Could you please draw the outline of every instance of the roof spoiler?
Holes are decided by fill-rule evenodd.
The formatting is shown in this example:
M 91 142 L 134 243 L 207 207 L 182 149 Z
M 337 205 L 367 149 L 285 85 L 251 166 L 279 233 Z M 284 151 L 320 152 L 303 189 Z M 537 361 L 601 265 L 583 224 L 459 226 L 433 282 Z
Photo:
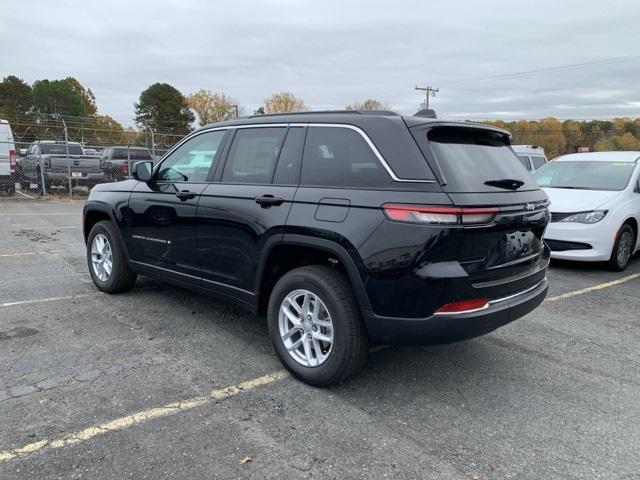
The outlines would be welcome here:
M 414 116 L 420 117 L 431 118 L 437 118 L 436 112 L 432 109 L 422 109 L 415 113 Z

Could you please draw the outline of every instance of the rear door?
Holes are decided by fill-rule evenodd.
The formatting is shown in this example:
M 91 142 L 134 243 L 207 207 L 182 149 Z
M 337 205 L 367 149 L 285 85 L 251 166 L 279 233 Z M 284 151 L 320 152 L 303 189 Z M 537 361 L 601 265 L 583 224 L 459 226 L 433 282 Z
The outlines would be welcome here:
M 269 126 L 257 126 L 236 129 L 231 141 L 223 168 L 216 172 L 216 181 L 205 188 L 198 209 L 198 250 L 203 278 L 203 287 L 242 298 L 249 302 L 253 301 L 254 284 L 260 255 L 266 246 L 281 241 L 284 227 L 297 187 L 301 150 L 305 132 L 305 127 Z
M 492 298 L 521 289 L 542 280 L 548 260 L 549 253 L 542 239 L 549 218 L 547 197 L 510 148 L 508 135 L 500 131 L 464 126 L 437 126 L 413 129 L 413 134 L 454 205 L 461 207 L 486 207 L 497 210 L 495 217 L 489 225 L 468 227 L 459 231 L 458 235 L 464 235 L 459 254 L 459 260 L 475 287 L 489 289 L 488 295 Z
M 165 276 L 182 283 L 200 285 L 201 277 L 197 249 L 196 209 L 202 193 L 207 186 L 210 179 L 210 174 L 215 168 L 226 133 L 224 130 L 202 132 L 188 139 L 174 150 L 154 169 L 153 180 L 149 182 L 139 182 L 131 193 L 127 218 L 127 226 L 123 229 L 131 258 L 142 270 L 146 269 L 159 276 Z

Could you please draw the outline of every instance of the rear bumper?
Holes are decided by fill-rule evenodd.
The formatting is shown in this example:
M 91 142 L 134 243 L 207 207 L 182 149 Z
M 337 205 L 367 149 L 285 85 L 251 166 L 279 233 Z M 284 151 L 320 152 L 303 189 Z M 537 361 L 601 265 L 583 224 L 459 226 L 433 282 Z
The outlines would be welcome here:
M 107 178 L 103 172 L 97 173 L 89 173 L 79 177 L 69 176 L 65 173 L 50 173 L 44 172 L 45 180 L 46 182 L 56 184 L 65 184 L 69 182 L 69 177 L 74 185 L 81 185 L 102 183 L 106 182 Z
M 505 298 L 493 300 L 492 304 L 486 309 L 470 313 L 457 314 L 435 315 L 425 318 L 405 318 L 380 316 L 370 311 L 362 312 L 369 335 L 374 342 L 385 344 L 434 344 L 449 343 L 473 338 L 490 332 L 525 315 L 535 309 L 547 297 L 548 283 L 546 278 L 535 286 L 520 293 Z

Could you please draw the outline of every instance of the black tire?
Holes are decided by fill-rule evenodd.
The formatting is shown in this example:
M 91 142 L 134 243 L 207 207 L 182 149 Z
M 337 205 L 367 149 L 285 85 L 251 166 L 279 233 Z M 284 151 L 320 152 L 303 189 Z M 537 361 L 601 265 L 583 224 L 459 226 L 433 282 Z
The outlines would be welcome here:
M 368 358 L 369 340 L 350 283 L 345 275 L 333 268 L 326 266 L 315 265 L 296 268 L 280 278 L 271 292 L 268 308 L 268 323 L 269 335 L 279 358 L 286 367 L 294 376 L 311 385 L 321 387 L 342 382 L 355 375 L 363 366 Z M 306 289 L 322 300 L 332 319 L 334 334 L 334 340 L 328 358 L 318 366 L 308 367 L 297 362 L 286 349 L 280 334 L 279 325 L 279 313 L 281 304 L 288 294 L 299 289 Z
M 29 191 L 31 187 L 31 183 L 30 181 L 20 180 L 20 187 L 21 191 Z
M 621 271 L 625 270 L 633 253 L 633 249 L 635 246 L 636 239 L 633 230 L 629 224 L 624 224 L 618 232 L 611 256 L 608 262 L 610 268 L 615 271 Z M 630 247 L 629 244 L 629 237 L 630 239 Z
M 87 240 L 87 262 L 90 274 L 97 288 L 104 292 L 112 294 L 119 293 L 129 290 L 136 281 L 137 275 L 131 271 L 126 259 L 123 242 L 119 233 L 114 225 L 109 221 L 104 220 L 97 223 L 92 227 Z M 104 235 L 108 241 L 110 246 L 112 257 L 112 268 L 111 273 L 106 280 L 101 280 L 94 271 L 91 250 L 94 238 L 99 234 Z
M 15 190 L 16 192 L 15 185 L 15 179 L 12 178 L 11 180 L 12 184 L 11 182 L 7 187 L 6 191 L 8 195 L 13 196 L 15 195 Z

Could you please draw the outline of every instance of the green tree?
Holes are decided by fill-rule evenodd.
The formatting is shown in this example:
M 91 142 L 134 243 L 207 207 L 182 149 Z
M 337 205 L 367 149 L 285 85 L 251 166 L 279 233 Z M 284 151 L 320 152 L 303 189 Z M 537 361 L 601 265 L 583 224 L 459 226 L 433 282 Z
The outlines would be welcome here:
M 201 89 L 187 96 L 187 102 L 190 108 L 195 111 L 200 125 L 203 126 L 207 124 L 213 123 L 235 118 L 236 114 L 236 107 L 238 111 L 239 116 L 242 109 L 234 99 L 223 93 L 213 93 L 209 90 Z
M 32 104 L 32 90 L 30 86 L 21 79 L 12 75 L 8 75 L 0 84 L 0 114 L 7 116 L 25 115 L 31 110 Z
M 50 81 L 45 79 L 35 81 L 32 88 L 32 93 L 33 105 L 36 112 L 42 114 L 60 114 L 64 116 L 88 116 L 82 96 L 70 86 L 70 84 L 64 80 L 56 80 Z
M 78 94 L 79 94 L 82 99 L 86 113 L 90 116 L 96 115 L 97 111 L 97 106 L 95 101 L 95 97 L 91 89 L 85 88 L 78 80 L 73 77 L 67 77 L 64 81 Z
M 355 102 L 352 104 L 345 106 L 346 110 L 389 110 L 390 108 L 388 104 L 372 98 L 364 100 L 363 102 Z
M 154 130 L 169 130 L 176 133 L 187 133 L 190 129 L 190 125 L 195 118 L 189 107 L 185 98 L 177 89 L 170 85 L 165 83 L 156 83 L 149 87 L 140 94 L 139 102 L 134 104 L 135 112 L 135 120 L 140 127 L 150 128 Z

